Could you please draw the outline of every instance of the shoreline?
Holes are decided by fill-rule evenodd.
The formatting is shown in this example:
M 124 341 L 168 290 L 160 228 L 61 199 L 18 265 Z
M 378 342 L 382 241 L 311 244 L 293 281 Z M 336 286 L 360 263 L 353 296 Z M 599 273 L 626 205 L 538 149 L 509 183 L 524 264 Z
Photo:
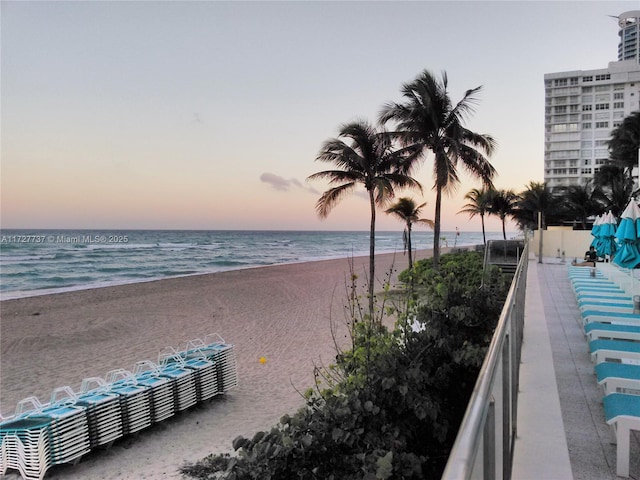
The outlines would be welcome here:
M 197 276 L 220 274 L 228 271 L 245 270 L 286 265 L 326 261 L 345 259 L 346 257 L 323 257 L 271 264 L 235 267 L 214 271 L 207 271 L 171 276 L 139 279 L 123 280 L 119 280 L 61 287 L 53 288 L 0 292 L 0 303 L 5 301 L 49 295 L 55 295 L 95 289 L 116 287 L 183 278 Z M 466 249 L 473 248 L 475 244 L 468 245 L 458 245 L 455 247 L 441 247 L 442 252 L 449 251 L 454 248 Z M 375 255 L 387 255 L 406 256 L 401 252 L 396 251 L 392 252 L 382 252 Z M 414 252 L 415 258 L 420 258 L 421 252 L 432 252 L 432 249 L 421 249 Z M 358 254 L 351 258 L 368 258 L 367 254 Z
M 48 471 L 47 478 L 121 479 L 158 478 L 180 479 L 178 468 L 186 462 L 194 462 L 213 452 L 230 452 L 232 439 L 239 435 L 249 436 L 275 425 L 283 414 L 294 412 L 305 403 L 300 393 L 314 385 L 313 367 L 333 362 L 337 345 L 348 346 L 348 334 L 344 320 L 346 282 L 350 273 L 349 260 L 360 279 L 366 279 L 368 256 L 274 265 L 6 300 L 0 302 L 2 320 L 0 324 L 0 411 L 4 415 L 12 414 L 17 402 L 34 395 L 43 403 L 48 402 L 53 389 L 67 385 L 77 392 L 82 379 L 90 377 L 105 377 L 107 371 L 121 368 L 132 370 L 136 361 L 155 360 L 161 349 L 215 332 L 235 347 L 239 384 L 237 388 L 189 411 L 181 413 L 133 436 L 120 439 L 110 449 L 91 452 L 77 466 L 60 466 Z M 393 285 L 399 272 L 407 268 L 407 258 L 402 254 L 376 254 L 376 278 L 385 280 L 390 274 Z M 417 252 L 416 259 L 431 257 L 431 249 Z M 267 359 L 265 365 L 258 362 L 262 355 Z

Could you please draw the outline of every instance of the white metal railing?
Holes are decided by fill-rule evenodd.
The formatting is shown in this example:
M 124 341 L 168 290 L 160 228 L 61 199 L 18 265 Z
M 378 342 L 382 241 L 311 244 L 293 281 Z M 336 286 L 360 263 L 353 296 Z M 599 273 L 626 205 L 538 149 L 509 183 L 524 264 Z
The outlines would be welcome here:
M 488 480 L 501 479 L 510 480 L 514 444 L 517 431 L 517 408 L 519 373 L 524 317 L 525 296 L 529 245 L 527 241 L 523 251 L 493 337 L 473 391 L 441 480 L 455 480 L 478 479 Z

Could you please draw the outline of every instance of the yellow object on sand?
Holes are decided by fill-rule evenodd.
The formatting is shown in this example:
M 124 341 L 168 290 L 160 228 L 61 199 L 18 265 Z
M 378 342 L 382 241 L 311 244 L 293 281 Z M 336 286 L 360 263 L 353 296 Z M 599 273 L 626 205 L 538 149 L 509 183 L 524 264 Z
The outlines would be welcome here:
M 266 362 L 266 358 L 264 357 L 260 357 L 259 361 L 261 364 L 265 364 Z

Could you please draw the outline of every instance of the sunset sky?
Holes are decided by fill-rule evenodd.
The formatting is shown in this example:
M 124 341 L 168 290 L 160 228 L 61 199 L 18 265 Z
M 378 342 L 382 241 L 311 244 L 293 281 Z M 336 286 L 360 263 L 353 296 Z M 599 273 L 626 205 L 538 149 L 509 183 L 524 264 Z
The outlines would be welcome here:
M 493 135 L 500 145 L 491 160 L 498 172 L 495 186 L 521 191 L 530 180 L 543 180 L 544 74 L 557 71 L 604 68 L 617 58 L 617 21 L 607 16 L 638 9 L 638 1 L 508 2 L 214 2 L 17 2 L 1 1 L 1 227 L 8 228 L 214 229 L 367 230 L 369 220 L 368 203 L 357 194 L 342 201 L 323 222 L 316 217 L 314 205 L 327 184 L 306 182 L 306 176 L 331 166 L 314 161 L 322 142 L 336 135 L 341 124 L 361 117 L 375 123 L 382 103 L 401 100 L 399 89 L 425 69 L 448 74 L 452 98 L 457 102 L 466 90 L 483 84 L 477 111 L 467 124 L 472 130 Z M 463 183 L 443 207 L 443 230 L 479 231 L 480 221 L 459 213 L 465 192 L 480 185 L 463 174 Z M 409 193 L 419 202 L 428 202 L 423 216 L 433 219 L 432 158 L 429 154 L 416 176 L 425 186 L 424 194 Z M 380 230 L 402 229 L 398 221 L 380 214 L 378 224 Z M 490 219 L 487 230 L 500 230 L 499 220 Z

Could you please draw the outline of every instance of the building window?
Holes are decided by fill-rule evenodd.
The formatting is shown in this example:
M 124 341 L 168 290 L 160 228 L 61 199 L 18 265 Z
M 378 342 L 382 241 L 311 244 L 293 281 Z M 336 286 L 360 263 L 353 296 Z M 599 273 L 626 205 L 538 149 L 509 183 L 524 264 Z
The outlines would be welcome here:
M 598 165 L 603 165 L 607 164 L 607 159 L 605 158 L 599 158 L 595 159 L 595 164 Z
M 583 95 L 582 97 L 582 101 L 583 103 L 592 102 L 593 100 L 593 95 Z
M 578 85 L 578 77 L 573 77 L 571 78 L 570 79 L 570 85 L 575 86 L 573 85 Z
M 567 79 L 565 78 L 563 79 L 556 79 L 554 82 L 554 86 L 557 87 L 567 86 Z
M 554 107 L 554 113 L 557 114 L 563 114 L 567 113 L 567 107 L 565 106 L 558 106 Z
M 590 174 L 592 173 L 592 169 L 590 168 L 583 168 L 581 171 L 582 174 Z
M 592 142 L 587 140 L 588 141 L 582 141 L 581 144 L 581 148 L 591 148 L 592 144 Z
M 609 74 L 603 74 L 599 75 L 596 75 L 595 78 L 596 81 L 610 80 L 611 79 L 611 75 Z M 566 82 L 566 79 L 565 80 Z
M 582 114 L 582 120 L 591 120 L 592 118 L 592 114 Z
M 569 170 L 569 174 L 578 174 L 578 169 L 576 168 L 570 168 Z
M 583 76 L 582 79 L 583 82 L 589 82 L 593 81 L 593 76 Z
M 595 127 L 596 128 L 608 128 L 609 126 L 609 122 L 596 122 Z
M 596 140 L 595 142 L 595 146 L 598 147 L 606 146 L 608 144 L 608 140 Z
M 613 107 L 616 108 L 624 108 L 624 102 L 614 102 Z
M 613 127 L 616 128 L 620 126 L 622 122 L 613 122 Z
M 608 85 L 599 85 L 595 87 L 595 91 L 598 92 L 608 91 L 610 90 L 610 86 Z
M 590 122 L 584 122 L 586 123 L 582 123 L 582 128 L 585 129 L 591 129 L 592 127 L 592 123 Z
M 582 87 L 582 93 L 588 93 L 592 92 L 593 88 L 590 86 L 586 87 Z
M 624 92 L 618 92 L 614 93 L 614 100 L 619 100 L 624 98 Z
M 603 103 L 599 104 L 596 104 L 595 107 L 596 110 L 608 110 L 609 108 L 610 107 L 608 103 Z
M 615 84 L 614 86 L 614 90 L 624 90 L 625 86 L 624 84 Z
M 582 111 L 591 111 L 592 109 L 592 105 L 583 105 L 582 107 Z

